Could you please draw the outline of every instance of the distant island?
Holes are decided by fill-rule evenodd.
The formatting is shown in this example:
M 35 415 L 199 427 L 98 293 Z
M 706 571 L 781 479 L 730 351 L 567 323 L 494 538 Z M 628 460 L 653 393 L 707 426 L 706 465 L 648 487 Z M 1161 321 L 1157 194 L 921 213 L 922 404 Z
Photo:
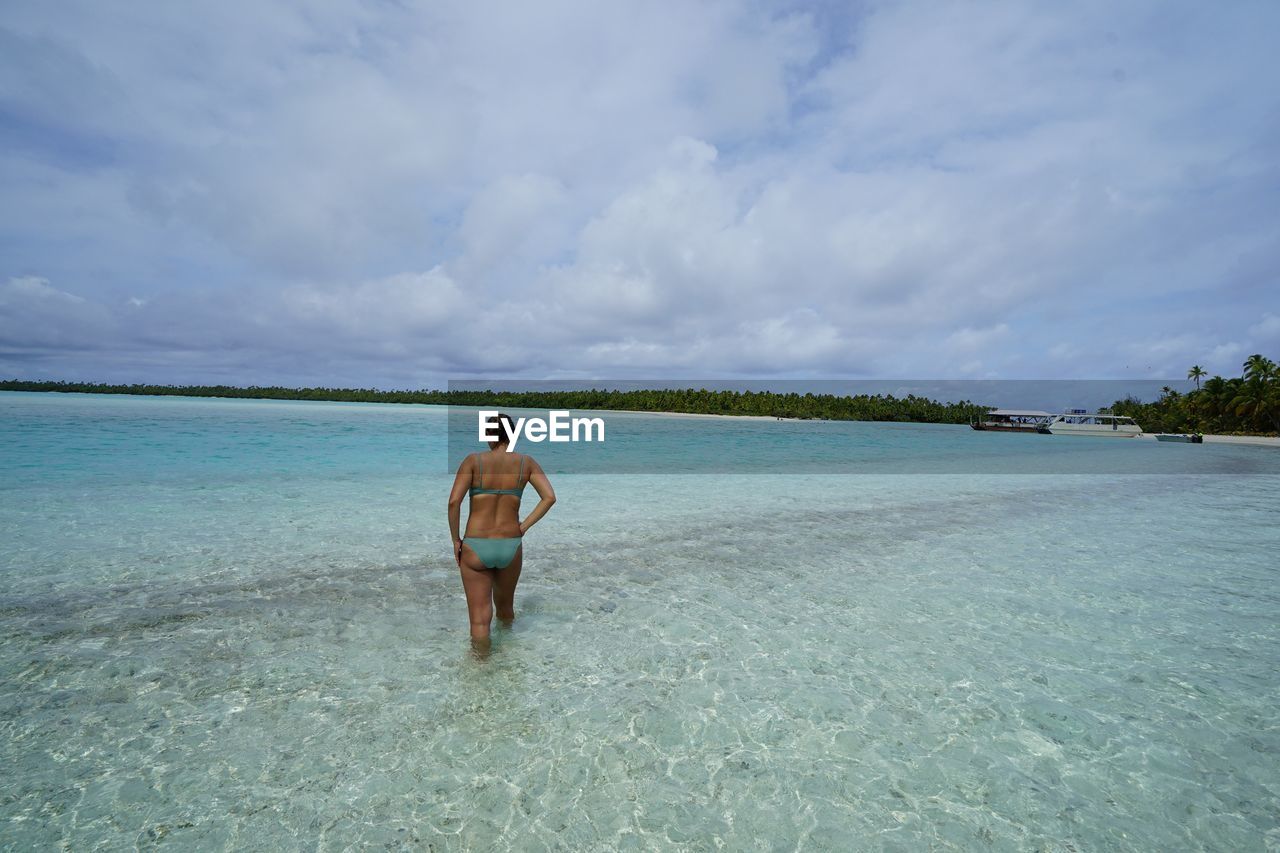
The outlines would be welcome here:
M 918 396 L 809 394 L 697 389 L 522 391 L 464 390 L 417 390 L 389 391 L 370 389 L 154 385 L 2 380 L 0 390 L 52 392 L 445 405 L 477 407 L 625 411 L 805 419 L 964 424 L 992 408 L 968 401 L 942 402 Z M 1145 432 L 1204 433 L 1228 435 L 1277 435 L 1280 431 L 1280 370 L 1274 361 L 1255 354 L 1245 361 L 1241 377 L 1208 376 L 1197 364 L 1187 372 L 1198 388 L 1184 394 L 1166 386 L 1159 400 L 1146 402 L 1132 398 L 1118 401 L 1102 411 L 1134 418 Z
M 154 385 L 142 384 L 121 385 L 79 382 L 0 380 L 0 390 L 17 391 L 207 397 L 375 403 L 389 403 L 551 409 L 625 411 L 840 420 L 965 424 L 991 407 L 966 401 L 946 403 L 912 395 L 900 398 L 889 395 L 859 395 L 855 396 L 696 389 L 532 391 L 452 390 L 388 391 L 369 389 Z

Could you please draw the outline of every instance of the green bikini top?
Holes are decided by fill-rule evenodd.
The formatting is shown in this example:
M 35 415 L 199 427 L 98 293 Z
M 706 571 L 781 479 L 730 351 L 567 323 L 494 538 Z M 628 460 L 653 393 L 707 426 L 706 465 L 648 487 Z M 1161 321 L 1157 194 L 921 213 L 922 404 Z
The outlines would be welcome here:
M 527 483 L 522 482 L 517 488 L 509 489 L 489 489 L 472 486 L 468 492 L 472 496 L 486 494 L 511 495 L 521 497 L 524 487 Z M 483 480 L 483 476 L 482 457 L 477 454 L 476 458 L 479 469 L 479 482 L 482 486 Z M 521 455 L 520 466 L 517 477 L 518 483 L 522 479 L 525 457 Z

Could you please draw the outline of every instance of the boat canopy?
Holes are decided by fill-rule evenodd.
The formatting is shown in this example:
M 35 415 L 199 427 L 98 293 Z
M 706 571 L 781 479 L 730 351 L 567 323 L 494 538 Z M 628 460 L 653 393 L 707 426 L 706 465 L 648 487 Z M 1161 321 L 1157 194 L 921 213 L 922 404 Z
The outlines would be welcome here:
M 1014 417 L 1051 417 L 1050 413 L 1042 411 L 1028 410 L 994 409 L 988 412 L 989 415 Z

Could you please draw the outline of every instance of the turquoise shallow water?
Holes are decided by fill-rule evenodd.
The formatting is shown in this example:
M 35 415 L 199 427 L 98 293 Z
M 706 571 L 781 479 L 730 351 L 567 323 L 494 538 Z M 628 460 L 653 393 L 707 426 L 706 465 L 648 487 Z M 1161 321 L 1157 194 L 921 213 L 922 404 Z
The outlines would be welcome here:
M 515 630 L 500 633 L 487 660 L 468 652 L 465 608 L 444 525 L 446 414 L 430 407 L 0 394 L 0 728 L 0 838 L 6 848 L 187 848 L 698 849 L 1244 850 L 1280 848 L 1280 566 L 1280 452 L 1233 447 L 1228 454 L 1170 458 L 1167 474 L 996 475 L 988 463 L 950 461 L 960 473 L 792 476 L 746 468 L 690 474 L 553 474 L 561 502 L 529 536 Z M 714 420 L 633 418 L 619 431 L 671 435 L 671 455 L 743 442 L 764 453 L 772 422 L 738 422 L 731 442 Z M 885 438 L 897 425 L 851 425 L 824 446 L 868 436 L 942 459 L 974 434 L 935 426 Z M 1053 438 L 998 436 L 1063 453 Z M 1212 448 L 1149 445 L 1178 454 Z

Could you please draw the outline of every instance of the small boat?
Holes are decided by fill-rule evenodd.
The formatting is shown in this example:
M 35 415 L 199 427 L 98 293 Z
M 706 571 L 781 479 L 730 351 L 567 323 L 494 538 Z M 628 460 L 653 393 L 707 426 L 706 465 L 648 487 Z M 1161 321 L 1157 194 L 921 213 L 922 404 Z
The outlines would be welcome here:
M 982 431 L 997 431 L 1031 433 L 1036 433 L 1038 427 L 1047 422 L 1052 416 L 1049 412 L 1028 410 L 992 409 L 980 418 L 971 419 L 970 424 L 972 429 Z
M 1141 434 L 1142 430 L 1131 417 L 1098 413 L 1089 413 L 1082 410 L 1072 410 L 1071 412 L 1055 415 L 1050 418 L 1048 422 L 1039 426 L 1038 431 L 1042 434 L 1132 438 Z
M 1199 434 L 1168 434 L 1160 433 L 1155 436 L 1159 441 L 1166 442 L 1199 443 L 1203 443 L 1203 435 Z

